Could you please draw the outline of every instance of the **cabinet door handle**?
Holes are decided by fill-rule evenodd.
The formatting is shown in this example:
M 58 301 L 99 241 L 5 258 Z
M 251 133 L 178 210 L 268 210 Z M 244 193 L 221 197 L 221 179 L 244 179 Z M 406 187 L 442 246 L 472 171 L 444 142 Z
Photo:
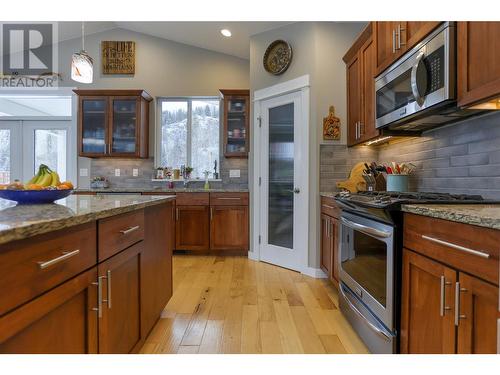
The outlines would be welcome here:
M 111 288 L 111 271 L 109 270 L 108 269 L 106 273 L 107 285 L 107 298 L 106 302 L 107 302 L 108 309 L 111 309 L 112 307 L 112 300 L 111 293 L 112 295 Z
M 179 210 L 180 209 L 176 208 L 176 221 L 180 220 L 179 219 Z
M 58 257 L 52 259 L 48 261 L 42 261 L 38 262 L 39 268 L 42 270 L 47 268 L 62 261 L 66 260 L 80 253 L 80 249 L 76 249 L 76 250 L 69 252 L 62 252 L 62 255 Z
M 401 41 L 401 35 L 402 31 L 405 31 L 406 29 L 401 27 L 401 24 L 398 24 L 397 29 L 398 42 L 398 46 L 397 48 L 398 50 L 401 49 L 401 46 L 405 46 L 406 44 L 406 43 Z
M 445 305 L 446 303 L 446 291 L 445 289 L 447 285 L 451 285 L 451 282 L 447 282 L 445 278 L 445 276 L 441 276 L 440 279 L 440 316 L 443 318 L 447 310 L 451 310 L 451 307 Z
M 141 227 L 137 225 L 138 226 L 134 226 L 124 230 L 120 230 L 119 232 L 124 235 L 128 234 L 137 230 Z
M 98 314 L 98 318 L 102 318 L 102 280 L 103 276 L 99 276 L 97 280 L 97 282 L 93 282 L 92 285 L 96 285 L 98 289 L 98 304 L 97 308 L 92 308 L 92 310 L 97 312 Z
M 425 235 L 421 235 L 421 238 L 455 249 L 461 251 L 484 258 L 488 259 L 490 256 L 490 254 L 480 251 L 475 250 L 442 240 L 432 237 Z
M 394 28 L 392 31 L 392 53 L 395 53 L 396 51 L 396 31 Z
M 456 282 L 455 285 L 455 324 L 458 328 L 460 321 L 460 319 L 466 319 L 466 315 L 464 315 L 460 314 L 460 293 L 463 292 L 467 292 L 467 289 L 463 288 L 460 287 L 460 282 Z
M 212 222 L 213 218 L 213 207 L 210 207 L 210 219 Z

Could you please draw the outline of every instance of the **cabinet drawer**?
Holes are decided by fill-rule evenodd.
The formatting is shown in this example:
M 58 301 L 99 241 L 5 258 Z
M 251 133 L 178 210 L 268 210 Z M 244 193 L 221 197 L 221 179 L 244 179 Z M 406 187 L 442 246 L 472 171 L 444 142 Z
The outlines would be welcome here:
M 341 211 L 340 209 L 333 198 L 325 197 L 321 197 L 321 213 L 325 214 L 338 219 L 340 216 Z
M 248 197 L 248 193 L 210 193 L 210 205 L 217 206 L 239 206 L 243 205 L 247 206 L 249 201 Z
M 494 283 L 498 286 L 499 275 L 500 231 L 461 223 L 411 214 L 405 214 L 404 233 L 404 246 L 460 270 Z
M 17 241 L 0 246 L 0 316 L 5 313 L 56 286 L 96 264 L 96 222 L 92 222 L 58 231 L 37 236 L 24 240 Z
M 205 205 L 209 205 L 209 193 L 176 193 L 176 204 L 179 205 L 190 206 Z
M 139 210 L 100 220 L 98 223 L 98 228 L 99 232 L 98 237 L 99 252 L 98 257 L 99 261 L 102 261 L 138 242 L 144 239 L 144 210 Z

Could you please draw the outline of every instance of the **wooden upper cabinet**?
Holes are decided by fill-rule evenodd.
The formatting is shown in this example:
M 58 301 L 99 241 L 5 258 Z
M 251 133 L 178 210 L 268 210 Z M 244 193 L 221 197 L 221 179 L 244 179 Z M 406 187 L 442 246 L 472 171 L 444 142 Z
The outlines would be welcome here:
M 374 95 L 375 53 L 376 52 L 371 33 L 371 24 L 362 33 L 343 58 L 346 63 L 347 77 L 347 99 L 348 111 L 347 140 L 349 146 L 365 142 L 379 135 L 379 131 L 375 128 Z
M 223 151 L 225 157 L 237 157 L 244 158 L 248 157 L 249 147 L 250 149 L 249 134 L 250 100 L 249 90 L 243 90 L 221 89 L 220 91 L 223 104 L 223 122 L 224 126 L 223 133 Z
M 92 268 L 7 314 L 0 317 L 0 353 L 25 354 L 76 354 L 97 353 L 98 349 L 97 335 L 98 315 L 93 309 L 97 308 L 97 288 L 95 284 L 97 277 L 97 268 Z
M 472 104 L 480 103 L 496 97 L 495 107 L 500 108 L 498 101 L 498 96 L 500 96 L 500 59 L 498 49 L 500 37 L 500 22 L 458 22 L 457 27 L 457 93 L 459 106 L 468 106 Z
M 79 156 L 90 157 L 129 157 L 148 158 L 149 136 L 149 102 L 153 99 L 148 93 L 142 90 L 73 90 L 79 96 L 78 117 L 78 138 Z
M 452 269 L 411 251 L 404 249 L 403 254 L 403 275 L 402 298 L 401 327 L 401 352 L 415 354 L 451 354 L 455 352 L 456 337 L 454 319 L 454 308 L 455 304 L 454 289 L 456 281 L 456 272 Z
M 497 318 L 499 295 L 499 288 L 493 285 L 474 277 L 461 272 L 459 275 L 460 298 L 459 309 L 458 339 L 457 352 L 460 354 L 495 354 L 497 351 Z
M 378 75 L 387 68 L 403 54 L 412 48 L 442 22 L 435 21 L 397 21 L 375 22 L 372 23 L 373 34 L 376 50 L 375 74 Z

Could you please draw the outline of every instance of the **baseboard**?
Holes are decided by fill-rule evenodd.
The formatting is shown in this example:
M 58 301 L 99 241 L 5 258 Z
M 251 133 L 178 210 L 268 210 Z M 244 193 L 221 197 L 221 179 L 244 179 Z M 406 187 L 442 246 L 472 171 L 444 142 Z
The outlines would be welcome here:
M 248 251 L 248 258 L 255 261 L 259 261 L 259 259 L 256 252 L 254 251 Z
M 306 267 L 301 273 L 314 278 L 328 278 L 328 277 L 321 269 L 317 268 L 310 267 Z

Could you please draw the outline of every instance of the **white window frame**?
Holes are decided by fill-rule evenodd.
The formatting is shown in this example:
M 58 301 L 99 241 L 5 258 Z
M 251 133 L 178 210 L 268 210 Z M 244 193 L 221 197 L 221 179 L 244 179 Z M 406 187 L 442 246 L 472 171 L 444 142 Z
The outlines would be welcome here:
M 222 139 L 221 135 L 223 126 L 222 122 L 221 101 L 219 96 L 187 96 L 185 97 L 157 97 L 156 103 L 157 109 L 157 119 L 155 129 L 155 167 L 160 166 L 161 156 L 161 144 L 162 140 L 161 136 L 162 104 L 164 102 L 187 102 L 188 106 L 188 113 L 186 129 L 187 134 L 186 147 L 186 165 L 191 167 L 192 125 L 192 102 L 198 100 L 211 100 L 219 102 L 219 153 L 217 163 L 220 172 L 220 164 L 222 148 Z
M 34 159 L 34 143 L 31 136 L 34 131 L 38 129 L 59 129 L 67 131 L 67 168 L 66 179 L 72 181 L 76 186 L 77 182 L 77 131 L 76 118 L 77 120 L 76 95 L 72 92 L 72 88 L 62 88 L 54 90 L 2 90 L 0 94 L 33 95 L 42 95 L 44 94 L 62 96 L 71 96 L 72 100 L 71 116 L 10 116 L 0 117 L 0 128 L 8 128 L 11 132 L 11 144 L 10 148 L 11 152 L 11 181 L 17 178 L 24 182 L 30 179 L 33 175 L 32 162 Z M 36 124 L 37 120 L 41 123 Z

